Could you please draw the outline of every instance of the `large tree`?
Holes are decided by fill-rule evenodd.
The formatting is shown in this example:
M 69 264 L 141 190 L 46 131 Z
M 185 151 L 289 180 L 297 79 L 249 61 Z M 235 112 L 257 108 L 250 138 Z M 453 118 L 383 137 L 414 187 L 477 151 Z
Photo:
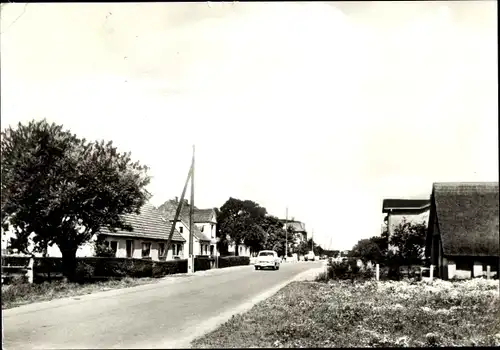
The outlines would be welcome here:
M 2 132 L 1 147 L 1 215 L 2 227 L 6 230 L 13 229 L 16 233 L 16 238 L 12 241 L 13 247 L 21 251 L 26 251 L 31 240 L 34 247 L 33 253 L 43 251 L 49 245 L 57 244 L 62 254 L 64 273 L 67 278 L 73 279 L 76 266 L 76 252 L 79 246 L 89 241 L 103 226 L 113 231 L 117 229 L 132 230 L 122 219 L 123 214 L 138 213 L 150 195 L 144 188 L 149 182 L 147 168 L 131 160 L 130 153 L 119 153 L 111 142 L 89 142 L 76 136 L 59 125 L 43 121 L 32 121 L 27 124 L 18 124 L 17 128 L 9 127 Z
M 220 242 L 224 242 L 227 240 L 235 244 L 235 254 L 239 255 L 239 246 L 242 244 L 249 244 L 252 249 L 258 249 L 259 238 L 263 238 L 263 233 L 260 228 L 262 220 L 266 217 L 267 210 L 251 200 L 242 200 L 230 197 L 219 210 L 218 217 L 218 235 Z M 223 244 L 219 242 L 219 248 L 224 248 Z

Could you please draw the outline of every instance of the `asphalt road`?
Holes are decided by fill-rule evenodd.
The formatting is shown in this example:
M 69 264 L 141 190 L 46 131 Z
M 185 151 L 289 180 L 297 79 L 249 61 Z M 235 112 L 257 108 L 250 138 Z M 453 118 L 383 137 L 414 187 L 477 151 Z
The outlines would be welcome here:
M 3 349 L 12 349 L 135 348 L 165 348 L 181 339 L 186 339 L 199 331 L 207 320 L 216 319 L 218 315 L 231 312 L 243 304 L 248 303 L 265 291 L 274 288 L 307 270 L 320 267 L 322 262 L 293 263 L 282 264 L 279 271 L 265 270 L 256 271 L 253 266 L 214 270 L 185 277 L 173 277 L 159 283 L 78 297 L 23 306 L 3 311 Z

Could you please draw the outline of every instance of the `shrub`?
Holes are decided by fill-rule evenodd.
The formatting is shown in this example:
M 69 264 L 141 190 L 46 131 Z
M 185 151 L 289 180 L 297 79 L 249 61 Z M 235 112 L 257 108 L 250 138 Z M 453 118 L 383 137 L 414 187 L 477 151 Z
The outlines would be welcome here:
M 94 257 L 85 257 L 83 258 L 77 258 L 77 276 L 79 282 L 87 282 L 91 280 L 99 280 L 111 278 L 117 278 L 132 277 L 136 278 L 151 277 L 162 277 L 166 275 L 178 273 L 187 273 L 187 260 L 155 261 L 142 259 Z M 35 260 L 35 274 L 37 283 L 51 278 L 50 275 L 57 273 L 61 274 L 62 270 L 62 258 L 39 258 Z
M 237 266 L 250 265 L 250 259 L 249 257 L 239 256 L 228 256 L 224 257 L 219 257 L 218 260 L 218 267 L 220 268 L 224 268 L 228 267 Z
M 180 273 L 187 273 L 188 267 L 188 263 L 187 259 L 180 259 L 176 260 L 173 260 L 161 262 L 156 262 L 154 263 L 152 272 L 154 277 L 162 277 L 168 275 Z
M 366 266 L 367 265 L 358 266 L 358 261 L 354 258 L 349 258 L 346 260 L 338 262 L 331 260 L 329 261 L 326 273 L 320 274 L 317 280 L 320 281 L 326 281 L 334 279 L 339 280 L 361 280 L 372 279 L 374 276 L 374 271 Z

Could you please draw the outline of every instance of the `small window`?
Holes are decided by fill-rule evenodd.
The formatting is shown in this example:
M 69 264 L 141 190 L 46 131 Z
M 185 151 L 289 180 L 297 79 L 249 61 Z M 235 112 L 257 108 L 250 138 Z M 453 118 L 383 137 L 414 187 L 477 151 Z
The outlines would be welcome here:
M 178 254 L 178 248 L 177 244 L 173 243 L 172 246 L 172 252 L 173 256 L 179 255 Z
M 111 241 L 110 244 L 111 249 L 115 254 L 116 256 L 118 242 L 116 241 Z
M 211 224 L 211 228 L 213 231 L 214 225 L 214 224 Z
M 149 242 L 143 242 L 142 245 L 142 257 L 150 257 L 151 245 L 151 243 Z
M 179 228 L 179 232 L 182 233 L 183 233 L 183 228 L 181 225 Z
M 204 226 L 202 226 L 200 230 L 202 231 L 200 232 L 204 232 Z
M 178 244 L 177 247 L 178 251 L 178 255 L 181 255 L 183 250 L 183 246 L 182 244 Z

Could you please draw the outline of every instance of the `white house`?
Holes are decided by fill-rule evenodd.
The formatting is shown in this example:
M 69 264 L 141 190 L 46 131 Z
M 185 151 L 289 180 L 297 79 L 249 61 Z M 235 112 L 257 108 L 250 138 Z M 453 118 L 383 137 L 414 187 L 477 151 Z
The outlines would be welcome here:
M 210 247 L 211 239 L 200 230 L 197 225 L 193 225 L 193 256 L 203 255 L 210 256 Z M 189 238 L 190 240 L 189 224 L 183 219 L 181 219 L 176 222 L 176 231 L 178 231 L 186 241 L 185 246 L 185 251 L 179 255 L 183 258 L 187 258 L 189 253 Z M 172 225 L 173 219 L 169 221 Z

